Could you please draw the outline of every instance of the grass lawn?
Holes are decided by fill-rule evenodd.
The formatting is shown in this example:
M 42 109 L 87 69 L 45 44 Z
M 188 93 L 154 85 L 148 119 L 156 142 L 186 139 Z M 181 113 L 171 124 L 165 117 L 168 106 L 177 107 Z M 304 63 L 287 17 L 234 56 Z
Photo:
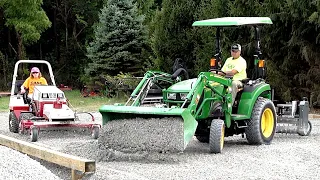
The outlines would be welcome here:
M 127 99 L 127 97 L 112 98 L 100 97 L 82 97 L 79 90 L 73 90 L 71 91 L 65 91 L 65 94 L 71 105 L 71 107 L 74 111 L 81 112 L 97 112 L 102 105 L 118 103 L 125 103 Z M 1 97 L 0 100 L 0 112 L 9 112 L 9 107 L 8 109 L 9 101 L 9 96 L 7 97 Z

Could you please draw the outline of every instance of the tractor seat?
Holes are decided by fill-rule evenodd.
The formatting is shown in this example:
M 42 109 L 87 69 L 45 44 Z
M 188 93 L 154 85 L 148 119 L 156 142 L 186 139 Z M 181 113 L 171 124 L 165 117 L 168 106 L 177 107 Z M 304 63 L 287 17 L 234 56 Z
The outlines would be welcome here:
M 250 79 L 249 78 L 245 78 L 245 79 L 239 81 L 242 82 L 243 85 L 242 86 L 238 88 L 238 92 L 242 91 L 244 87 L 244 85 L 248 83 Z
M 244 84 L 248 83 L 250 79 L 248 78 L 244 78 L 246 79 L 242 79 L 241 82 Z

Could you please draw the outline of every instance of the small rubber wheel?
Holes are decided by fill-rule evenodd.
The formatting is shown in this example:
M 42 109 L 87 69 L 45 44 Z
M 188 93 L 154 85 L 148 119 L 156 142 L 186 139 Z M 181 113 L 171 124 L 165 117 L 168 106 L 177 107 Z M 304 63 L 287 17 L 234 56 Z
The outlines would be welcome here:
M 38 139 L 39 131 L 37 127 L 33 126 L 31 126 L 30 129 L 30 134 L 31 142 L 36 142 Z
M 308 119 L 308 130 L 306 134 L 306 136 L 309 136 L 312 130 L 312 125 L 310 121 Z
M 224 145 L 224 141 L 225 125 L 223 120 L 219 120 L 215 119 L 211 121 L 210 132 L 209 143 L 210 153 L 221 153 Z
M 309 136 L 311 132 L 312 128 L 312 125 L 310 121 L 308 119 L 308 126 L 306 130 L 306 133 L 304 133 L 305 131 L 302 132 L 302 133 L 298 131 L 296 132 L 301 136 Z
M 92 128 L 92 135 L 93 139 L 98 139 L 99 135 L 100 127 L 96 125 L 95 124 Z

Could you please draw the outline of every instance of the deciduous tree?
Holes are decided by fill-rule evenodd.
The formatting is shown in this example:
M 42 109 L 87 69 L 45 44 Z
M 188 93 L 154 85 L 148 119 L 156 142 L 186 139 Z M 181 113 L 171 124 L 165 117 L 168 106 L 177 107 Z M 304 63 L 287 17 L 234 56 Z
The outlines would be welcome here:
M 15 29 L 16 33 L 16 36 L 18 40 L 18 59 L 23 59 L 23 49 L 24 45 L 33 43 L 39 40 L 42 32 L 51 26 L 51 23 L 48 18 L 46 14 L 41 7 L 42 3 L 42 0 L 3 0 L 0 2 L 0 6 L 4 8 L 4 12 L 6 20 L 6 25 Z

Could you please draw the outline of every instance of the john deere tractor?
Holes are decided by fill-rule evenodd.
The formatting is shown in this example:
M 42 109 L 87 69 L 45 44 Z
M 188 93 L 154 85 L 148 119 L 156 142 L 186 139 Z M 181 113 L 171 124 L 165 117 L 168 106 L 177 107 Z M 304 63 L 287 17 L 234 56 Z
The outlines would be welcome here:
M 99 110 L 103 117 L 103 125 L 107 130 L 108 139 L 105 143 L 110 143 L 108 147 L 130 150 L 158 150 L 159 152 L 168 151 L 183 151 L 191 140 L 195 137 L 201 142 L 207 142 L 211 153 L 220 153 L 224 145 L 224 137 L 241 134 L 245 136 L 249 144 L 259 145 L 264 144 L 271 144 L 276 130 L 276 108 L 272 100 L 271 88 L 269 84 L 265 82 L 265 62 L 261 59 L 260 42 L 260 35 L 259 26 L 272 23 L 271 19 L 267 17 L 228 17 L 193 22 L 193 26 L 212 26 L 217 27 L 216 36 L 217 45 L 215 58 L 211 59 L 211 66 L 209 72 L 201 72 L 197 78 L 182 80 L 181 75 L 186 71 L 180 67 L 175 73 L 171 74 L 158 71 L 148 71 L 125 104 L 107 105 L 102 106 Z M 240 88 L 237 94 L 236 101 L 232 106 L 232 77 L 221 76 L 216 72 L 222 72 L 218 66 L 218 62 L 221 58 L 220 37 L 221 28 L 238 26 L 241 25 L 252 26 L 255 31 L 256 48 L 256 53 L 254 56 L 255 72 L 253 78 L 243 80 L 244 86 Z M 150 97 L 148 92 L 156 88 L 161 90 L 159 96 L 154 96 Z M 157 99 L 156 103 L 150 103 L 150 98 Z M 126 137 L 120 138 L 124 133 Z

